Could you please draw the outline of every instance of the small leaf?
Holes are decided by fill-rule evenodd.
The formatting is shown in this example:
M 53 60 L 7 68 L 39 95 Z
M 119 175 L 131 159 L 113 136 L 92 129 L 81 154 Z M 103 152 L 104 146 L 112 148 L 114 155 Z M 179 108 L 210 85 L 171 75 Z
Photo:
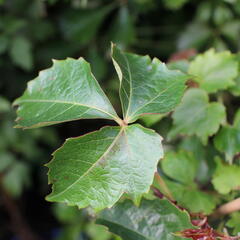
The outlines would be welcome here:
M 105 127 L 98 131 L 76 138 L 68 139 L 62 147 L 54 153 L 54 159 L 48 164 L 49 170 L 49 182 L 53 184 L 53 191 L 46 199 L 50 201 L 66 202 L 70 205 L 76 205 L 80 208 L 91 206 L 96 210 L 100 210 L 107 207 L 111 207 L 125 192 L 130 194 L 134 201 L 137 203 L 143 193 L 147 192 L 153 180 L 154 173 L 156 170 L 158 161 L 163 155 L 160 136 L 154 132 L 139 125 L 133 125 L 126 127 Z
M 8 37 L 2 34 L 1 33 L 0 40 L 0 54 L 2 54 L 6 51 L 8 47 L 9 41 Z M 1 0 L 0 3 L 1 5 Z
M 2 113 L 9 112 L 11 108 L 11 105 L 8 101 L 8 100 L 0 96 L 0 113 Z
M 172 61 L 167 64 L 167 67 L 171 70 L 179 70 L 184 73 L 187 73 L 188 71 L 189 65 L 189 61 L 185 59 L 181 59 L 181 60 Z
M 238 153 L 240 153 L 240 129 L 236 129 L 230 126 L 225 126 L 219 131 L 218 135 L 214 138 L 214 142 L 215 146 L 219 151 L 224 153 L 226 157 L 226 161 L 230 163 L 232 163 L 234 155 Z
M 161 165 L 165 174 L 174 179 L 182 183 L 189 184 L 194 181 L 198 165 L 197 161 L 191 153 L 186 151 L 179 151 L 178 153 L 172 152 L 170 152 L 166 153 L 164 158 L 161 162 Z M 187 170 L 187 175 L 186 173 Z
M 181 104 L 176 109 L 173 115 L 174 125 L 172 129 L 169 134 L 169 138 L 172 138 L 178 134 L 197 135 L 205 145 L 207 143 L 209 135 L 211 136 L 218 131 L 221 123 L 222 125 L 225 121 L 225 108 L 222 104 L 217 102 L 213 102 L 209 103 L 209 99 L 207 94 L 204 90 L 198 89 L 189 89 L 184 96 Z
M 24 37 L 19 36 L 19 37 L 14 38 L 10 49 L 10 55 L 14 63 L 25 70 L 31 70 L 33 66 L 33 65 L 32 46 L 30 41 Z
M 235 212 L 233 213 L 232 213 L 229 220 L 227 221 L 226 226 L 231 227 L 229 228 L 233 228 L 233 234 L 234 234 L 238 235 L 236 234 L 240 233 L 240 221 L 239 223 L 240 217 L 240 212 Z
M 173 197 L 177 201 L 178 205 L 187 209 L 194 213 L 202 212 L 203 213 L 208 214 L 212 212 L 216 205 L 215 199 L 211 195 L 199 190 L 195 180 L 197 176 L 198 166 L 198 161 L 192 153 L 182 150 L 178 152 L 168 152 L 165 156 L 161 163 L 162 169 L 165 174 L 173 180 L 165 179 L 165 182 Z
M 145 115 L 139 119 L 144 123 L 145 126 L 150 127 L 155 124 L 157 123 L 167 115 L 164 114 L 159 114 L 155 115 Z
M 27 165 L 19 161 L 18 162 L 16 161 L 11 166 L 7 172 L 4 176 L 3 181 L 3 185 L 6 190 L 14 197 L 19 197 L 21 194 L 24 188 L 29 186 L 30 182 L 30 173 L 29 169 Z
M 166 184 L 174 198 L 177 202 L 178 205 L 187 209 L 191 212 L 194 213 L 203 213 L 208 215 L 208 214 L 212 213 L 216 206 L 216 200 L 213 196 L 208 193 L 199 190 L 195 184 L 191 183 L 184 185 L 173 181 L 165 180 Z
M 127 7 L 124 5 L 120 8 L 119 9 L 118 13 L 116 16 L 110 29 L 109 36 L 110 40 L 120 46 L 128 46 L 135 41 L 136 35 L 133 22 L 132 16 L 129 11 Z
M 97 118 L 118 119 L 117 115 L 109 101 L 91 72 L 90 65 L 82 58 L 77 60 L 69 58 L 68 59 L 59 61 L 54 60 L 51 68 L 40 72 L 38 77 L 34 81 L 29 82 L 28 87 L 23 96 L 17 99 L 14 103 L 15 105 L 19 105 L 18 112 L 18 119 L 19 127 L 29 128 L 46 126 L 72 120 Z
M 213 93 L 217 91 L 222 89 L 226 89 L 234 85 L 234 78 L 236 78 L 238 74 L 238 63 L 234 55 L 229 52 L 225 51 L 225 52 L 216 53 L 214 49 L 212 49 L 202 54 L 198 55 L 195 60 L 191 62 L 189 69 L 189 74 L 193 75 L 195 81 L 197 81 L 200 85 L 200 87 L 210 93 Z
M 93 39 L 106 15 L 113 9 L 113 5 L 107 5 L 107 6 L 100 8 L 100 7 L 92 9 L 82 9 L 72 10 L 72 9 L 65 11 L 65 16 L 61 19 L 60 23 L 61 29 L 63 34 L 66 39 L 73 42 L 74 41 L 79 45 L 85 45 L 91 41 Z
M 199 49 L 203 47 L 208 42 L 211 37 L 212 31 L 208 26 L 200 22 L 194 22 L 190 24 L 186 27 L 186 28 L 180 35 L 180 36 L 178 40 L 178 49 L 183 50 L 191 48 L 194 48 Z
M 226 160 L 227 162 L 232 163 L 234 156 L 235 155 L 239 153 L 240 153 L 240 126 L 239 121 L 240 115 L 240 111 L 238 111 L 235 117 L 233 126 L 229 125 L 224 126 L 218 133 L 215 137 L 214 140 L 215 147 L 221 152 L 225 154 Z
M 224 194 L 228 194 L 230 191 L 235 189 L 236 190 L 240 188 L 240 166 L 235 165 L 231 165 L 225 164 L 218 158 L 216 158 L 217 167 L 213 176 L 212 182 L 215 188 L 219 193 Z
M 135 206 L 129 201 L 127 201 L 118 204 L 111 209 L 102 211 L 96 222 L 103 225 L 108 227 L 110 231 L 120 236 L 124 239 L 131 240 L 161 240 L 159 239 L 168 240 L 177 240 L 186 239 L 174 235 L 174 233 L 186 229 L 190 228 L 194 228 L 190 221 L 189 215 L 186 212 L 179 209 L 172 204 L 167 200 L 162 200 L 157 199 L 153 200 L 143 200 L 139 208 Z
M 4 152 L 2 151 L 0 154 L 0 172 L 4 172 L 5 171 L 13 165 L 15 161 L 14 155 L 10 154 L 12 153 Z
M 164 3 L 167 8 L 174 10 L 176 10 L 184 6 L 184 4 L 185 4 L 190 0 L 163 0 Z
M 185 88 L 185 82 L 189 76 L 178 71 L 168 69 L 165 64 L 154 58 L 152 62 L 148 56 L 141 56 L 123 52 L 113 44 L 112 49 L 112 59 L 120 80 L 120 95 L 125 121 L 129 123 L 134 121 L 144 114 L 157 113 L 166 113 L 172 111 L 177 104 L 179 103 Z

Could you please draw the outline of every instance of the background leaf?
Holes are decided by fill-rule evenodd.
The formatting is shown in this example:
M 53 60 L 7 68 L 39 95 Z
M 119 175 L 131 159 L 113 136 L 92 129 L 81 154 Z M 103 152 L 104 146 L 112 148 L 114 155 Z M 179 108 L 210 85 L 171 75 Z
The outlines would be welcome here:
M 10 51 L 10 55 L 14 63 L 25 70 L 31 70 L 33 66 L 33 62 L 32 49 L 31 43 L 27 38 L 19 36 L 20 37 L 14 38 L 14 39 L 11 45 Z
M 169 139 L 177 135 L 177 134 L 196 135 L 200 138 L 203 143 L 206 144 L 209 136 L 211 136 L 218 131 L 221 123 L 222 125 L 225 121 L 225 108 L 222 104 L 217 102 L 213 102 L 209 103 L 208 95 L 204 90 L 198 89 L 189 89 L 183 98 L 182 103 L 178 106 L 173 114 L 174 125 L 169 134 Z M 187 120 L 185 116 L 191 116 Z
M 196 213 L 201 212 L 207 214 L 211 213 L 216 206 L 216 202 L 214 198 L 209 194 L 200 190 L 198 186 L 195 181 L 197 178 L 199 167 L 199 163 L 192 153 L 181 149 L 180 151 L 176 152 L 167 152 L 164 158 L 161 162 L 162 172 L 172 179 L 164 178 L 164 180 L 168 188 L 172 195 L 173 199 L 175 199 L 179 205 L 187 209 L 191 212 Z
M 189 74 L 193 75 L 195 81 L 199 83 L 200 87 L 210 93 L 212 93 L 222 89 L 227 89 L 235 84 L 233 80 L 237 77 L 238 73 L 238 63 L 235 57 L 231 53 L 226 51 L 224 52 L 216 53 L 214 49 L 210 50 L 197 56 L 194 61 L 190 63 L 189 70 Z
M 216 158 L 217 167 L 214 173 L 213 177 L 212 182 L 215 188 L 218 192 L 222 194 L 226 194 L 230 193 L 231 190 L 238 190 L 240 187 L 240 166 L 235 165 L 231 165 L 225 164 L 218 158 Z

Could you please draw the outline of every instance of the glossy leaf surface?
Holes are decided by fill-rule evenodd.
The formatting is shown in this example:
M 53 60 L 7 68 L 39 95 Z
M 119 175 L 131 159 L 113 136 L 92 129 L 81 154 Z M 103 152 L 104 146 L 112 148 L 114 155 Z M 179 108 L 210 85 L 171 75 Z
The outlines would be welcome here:
M 140 207 L 138 208 L 131 203 L 130 201 L 126 201 L 118 204 L 111 209 L 103 211 L 97 220 L 97 223 L 102 224 L 108 227 L 110 231 L 120 236 L 124 239 L 133 240 L 157 240 L 161 239 L 168 240 L 179 240 L 184 238 L 174 236 L 174 233 L 188 228 L 194 228 L 191 223 L 188 214 L 184 211 L 177 208 L 167 200 L 162 200 L 156 199 L 151 201 L 147 200 L 142 200 Z
M 112 106 L 94 77 L 91 72 L 90 65 L 82 58 L 77 60 L 69 58 L 61 61 L 54 60 L 53 66 L 46 70 L 40 72 L 38 77 L 34 81 L 29 82 L 28 87 L 23 96 L 19 98 L 15 101 L 15 105 L 19 105 L 18 112 L 18 122 L 20 127 L 28 128 L 45 126 L 67 121 L 79 119 L 100 118 L 113 119 L 117 119 L 117 116 Z
M 120 80 L 120 96 L 123 110 L 123 114 L 126 122 L 132 122 L 137 119 L 142 115 L 147 114 L 166 113 L 171 111 L 179 103 L 185 88 L 185 82 L 189 76 L 178 71 L 168 69 L 164 63 L 155 58 L 151 61 L 150 56 L 141 56 L 123 52 L 115 46 L 113 44 L 112 51 L 112 56 L 114 64 Z
M 221 124 L 225 122 L 225 108 L 222 104 L 217 102 L 213 102 L 209 103 L 209 99 L 207 94 L 204 90 L 198 89 L 189 89 L 183 98 L 182 103 L 176 109 L 173 115 L 174 125 L 169 134 L 170 139 L 178 134 L 196 135 L 200 138 L 203 143 L 206 144 L 208 140 L 208 137 L 212 135 L 217 132 Z
M 53 184 L 53 192 L 46 198 L 51 201 L 65 202 L 71 205 L 76 205 L 81 208 L 91 206 L 96 210 L 100 210 L 107 207 L 111 207 L 122 195 L 125 192 L 129 194 L 137 204 L 142 194 L 148 191 L 153 179 L 153 175 L 156 170 L 158 162 L 163 155 L 161 143 L 161 137 L 153 131 L 145 128 L 139 125 L 132 125 L 127 127 L 105 127 L 98 131 L 76 138 L 68 139 L 64 145 L 54 153 L 54 159 L 48 164 L 49 170 L 49 182 Z
M 199 86 L 208 92 L 212 93 L 222 89 L 225 89 L 234 85 L 234 78 L 236 78 L 238 74 L 238 63 L 233 55 L 229 52 L 224 52 L 216 53 L 214 49 L 212 49 L 202 54 L 198 55 L 194 61 L 190 65 L 189 70 L 189 74 L 193 75 L 195 81 L 196 81 L 201 85 Z

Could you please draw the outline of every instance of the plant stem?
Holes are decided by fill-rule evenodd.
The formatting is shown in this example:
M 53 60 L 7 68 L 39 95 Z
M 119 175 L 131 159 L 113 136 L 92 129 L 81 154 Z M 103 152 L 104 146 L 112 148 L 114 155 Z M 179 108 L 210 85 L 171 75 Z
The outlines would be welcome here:
M 221 206 L 217 209 L 216 214 L 224 215 L 232 213 L 240 210 L 240 198 L 238 198 L 236 199 L 231 201 Z
M 160 189 L 163 193 L 169 200 L 174 201 L 174 199 L 171 193 L 166 184 L 162 178 L 159 174 L 160 173 L 156 172 L 155 175 L 156 180 L 158 183 L 160 187 Z

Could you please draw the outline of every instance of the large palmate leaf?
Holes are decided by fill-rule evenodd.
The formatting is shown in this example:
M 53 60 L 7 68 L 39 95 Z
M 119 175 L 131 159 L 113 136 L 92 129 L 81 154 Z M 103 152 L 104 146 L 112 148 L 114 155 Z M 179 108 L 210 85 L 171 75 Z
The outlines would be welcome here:
M 90 65 L 82 58 L 77 60 L 69 58 L 61 61 L 54 60 L 53 66 L 49 69 L 40 72 L 38 77 L 34 81 L 29 82 L 28 87 L 23 96 L 17 99 L 14 104 L 19 105 L 18 112 L 18 122 L 20 127 L 28 128 L 33 127 L 39 127 L 77 119 L 96 118 L 118 119 L 116 113 L 91 72 Z
M 218 158 L 216 158 L 217 166 L 216 170 L 213 176 L 212 182 L 215 188 L 219 193 L 223 194 L 227 194 L 232 190 L 239 190 L 240 188 L 240 166 L 235 165 L 231 165 L 225 164 Z
M 141 56 L 123 52 L 114 45 L 112 48 L 112 54 L 113 62 L 120 80 L 120 96 L 123 110 L 123 114 L 126 122 L 132 122 L 144 114 L 157 113 L 165 113 L 171 111 L 179 103 L 185 88 L 185 81 L 187 80 L 188 76 L 176 70 L 169 70 L 164 63 L 160 62 L 158 59 L 154 58 L 152 62 L 148 56 Z
M 76 138 L 72 138 L 67 140 L 64 146 L 55 152 L 53 160 L 48 165 L 49 169 L 49 180 L 53 185 L 53 191 L 46 199 L 53 201 L 63 202 L 83 208 L 90 205 L 96 210 L 100 210 L 107 207 L 111 207 L 121 196 L 125 192 L 130 194 L 135 202 L 138 202 L 142 194 L 148 191 L 153 179 L 154 172 L 156 171 L 158 161 L 163 155 L 161 143 L 161 137 L 153 131 L 142 127 L 141 125 L 133 125 L 124 127 L 105 127 L 98 131 Z
M 188 215 L 186 212 L 179 209 L 172 204 L 167 200 L 162 200 L 156 199 L 151 201 L 147 200 L 142 200 L 140 207 L 134 206 L 130 201 L 126 201 L 118 204 L 111 209 L 102 211 L 96 222 L 102 224 L 108 227 L 110 231 L 120 236 L 125 240 L 161 240 L 159 239 L 168 240 L 179 240 L 184 238 L 182 238 L 174 235 L 175 232 L 181 231 L 187 229 L 194 228 L 191 223 Z
M 234 78 L 236 78 L 238 74 L 238 63 L 234 55 L 229 52 L 223 52 L 217 53 L 212 49 L 202 54 L 197 56 L 195 60 L 191 63 L 189 69 L 189 73 L 194 76 L 194 80 L 198 82 L 201 88 L 202 88 L 208 92 L 212 93 L 218 91 L 216 90 L 225 89 L 234 85 Z
M 225 109 L 222 103 L 215 102 L 209 103 L 208 95 L 204 90 L 198 89 L 189 89 L 183 98 L 182 104 L 177 107 L 173 115 L 174 125 L 172 129 L 169 134 L 169 138 L 171 138 L 178 134 L 197 135 L 202 141 L 205 145 L 207 143 L 208 137 L 212 135 L 217 132 L 221 124 L 225 122 Z

